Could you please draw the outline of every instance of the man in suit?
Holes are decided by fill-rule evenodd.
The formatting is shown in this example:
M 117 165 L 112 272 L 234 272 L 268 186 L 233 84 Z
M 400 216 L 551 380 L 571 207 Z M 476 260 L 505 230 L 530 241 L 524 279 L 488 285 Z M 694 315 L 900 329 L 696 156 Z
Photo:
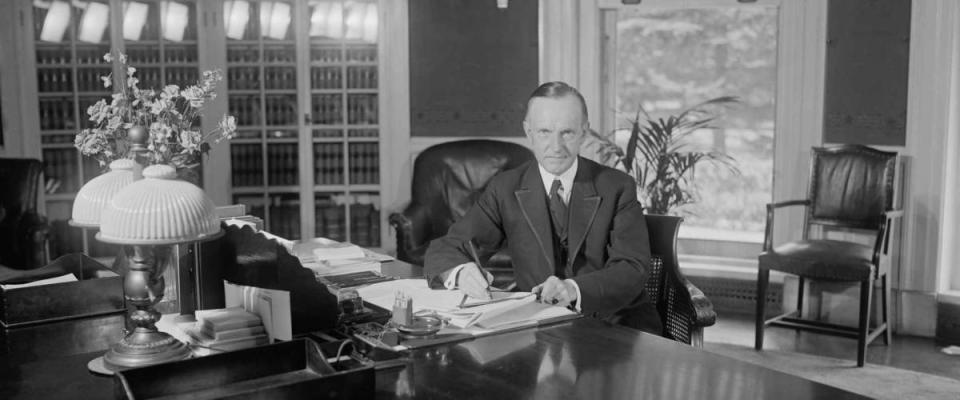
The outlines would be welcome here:
M 643 289 L 648 273 L 650 254 L 647 229 L 633 179 L 624 173 L 577 156 L 588 127 L 587 109 L 581 94 L 574 88 L 562 82 L 549 82 L 538 87 L 530 96 L 523 125 L 537 160 L 495 176 L 476 203 L 461 220 L 452 225 L 446 236 L 436 239 L 430 244 L 425 257 L 425 274 L 433 288 L 458 288 L 471 297 L 489 298 L 488 288 L 493 277 L 472 261 L 470 246 L 476 246 L 482 260 L 500 249 L 511 255 L 518 290 L 537 292 L 541 301 L 575 309 L 585 314 L 660 335 L 662 326 L 655 308 Z

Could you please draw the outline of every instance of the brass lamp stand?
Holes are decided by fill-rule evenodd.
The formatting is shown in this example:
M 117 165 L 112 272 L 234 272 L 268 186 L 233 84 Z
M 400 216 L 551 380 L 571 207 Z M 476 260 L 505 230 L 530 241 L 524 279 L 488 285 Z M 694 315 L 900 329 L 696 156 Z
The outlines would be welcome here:
M 166 268 L 166 263 L 156 263 L 153 246 L 123 246 L 130 264 L 124 278 L 124 295 L 128 310 L 128 326 L 134 326 L 131 332 L 112 347 L 103 357 L 107 367 L 111 369 L 135 367 L 189 358 L 192 354 L 188 346 L 166 333 L 157 330 L 156 324 L 162 316 L 154 306 L 163 299 L 165 284 L 163 273 Z

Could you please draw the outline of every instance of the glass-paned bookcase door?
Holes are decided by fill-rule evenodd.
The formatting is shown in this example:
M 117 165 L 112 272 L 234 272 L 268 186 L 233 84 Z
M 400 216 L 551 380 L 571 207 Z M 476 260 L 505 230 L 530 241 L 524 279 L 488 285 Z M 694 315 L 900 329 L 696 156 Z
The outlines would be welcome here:
M 378 66 L 378 10 L 376 1 L 310 1 L 305 2 L 307 12 L 296 17 L 303 19 L 301 38 L 307 41 L 308 54 L 305 64 L 297 64 L 291 19 L 295 4 L 281 1 L 224 1 L 224 16 L 227 35 L 227 72 L 230 113 L 237 116 L 241 132 L 231 143 L 231 166 L 234 200 L 247 205 L 252 213 L 259 212 L 271 233 L 288 232 L 287 238 L 298 239 L 302 233 L 348 241 L 365 246 L 380 246 Z M 302 121 L 298 118 L 298 93 L 309 102 L 302 109 L 309 110 Z M 313 202 L 313 220 L 304 219 L 297 210 Z M 311 157 L 312 170 L 301 171 L 299 157 L 306 154 Z M 307 152 L 300 149 L 301 139 L 312 143 Z M 293 194 L 299 192 L 303 198 L 294 205 Z M 310 82 L 297 82 L 297 76 L 306 77 Z
M 293 239 L 300 238 L 301 228 L 298 139 L 301 126 L 298 120 L 298 92 L 295 31 L 293 22 L 295 5 L 291 2 L 279 1 L 228 1 L 224 2 L 224 23 L 227 40 L 227 88 L 229 113 L 237 118 L 238 134 L 231 142 L 231 180 L 234 202 L 247 205 L 248 211 L 264 220 L 267 230 L 282 237 Z
M 93 239 L 93 231 L 83 231 L 68 225 L 75 196 L 80 187 L 105 169 L 95 161 L 80 155 L 73 145 L 77 130 L 91 127 L 86 114 L 87 108 L 101 99 L 110 99 L 113 89 L 104 87 L 101 77 L 114 73 L 124 73 L 103 60 L 103 55 L 115 47 L 128 55 L 128 64 L 136 68 L 141 88 L 159 89 L 168 84 L 188 85 L 196 83 L 199 77 L 196 1 L 141 0 L 120 2 L 121 8 L 112 8 L 107 0 L 78 2 L 56 0 L 33 3 L 32 18 L 34 33 L 42 156 L 45 168 L 47 212 L 51 225 L 51 256 L 56 257 L 66 253 L 83 251 L 94 256 L 111 256 L 116 250 Z M 111 20 L 116 13 L 120 13 L 122 37 L 112 36 Z
M 311 135 L 314 179 L 315 235 L 349 241 L 362 246 L 380 247 L 381 213 L 379 171 L 379 153 L 378 10 L 376 1 L 331 1 L 313 0 L 308 3 L 310 100 L 309 130 Z
M 46 210 L 51 226 L 51 257 L 86 250 L 95 255 L 109 254 L 109 250 L 92 239 L 93 232 L 86 232 L 68 225 L 76 192 L 85 182 L 101 172 L 101 168 L 96 161 L 82 157 L 74 147 L 74 140 L 77 130 L 87 126 L 86 109 L 101 98 L 109 97 L 111 91 L 103 87 L 100 77 L 112 73 L 111 66 L 103 62 L 102 55 L 110 50 L 110 7 L 107 1 L 89 1 L 81 8 L 77 3 L 64 1 L 34 2 L 32 15 L 35 47 L 35 58 L 38 98 L 37 110 L 40 124 L 41 154 L 44 163 Z

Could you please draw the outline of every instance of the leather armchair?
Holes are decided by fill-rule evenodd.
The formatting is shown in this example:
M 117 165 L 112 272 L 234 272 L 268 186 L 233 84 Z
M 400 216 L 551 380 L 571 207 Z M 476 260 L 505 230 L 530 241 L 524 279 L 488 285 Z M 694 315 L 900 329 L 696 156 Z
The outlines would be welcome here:
M 768 204 L 763 252 L 758 257 L 758 276 L 755 343 L 756 350 L 762 350 L 765 325 L 773 325 L 858 339 L 857 366 L 864 366 L 867 346 L 879 336 L 889 345 L 892 332 L 889 277 L 891 257 L 890 250 L 897 235 L 891 235 L 892 228 L 898 225 L 903 211 L 894 209 L 898 153 L 881 151 L 861 145 L 845 145 L 813 149 L 808 198 Z M 811 280 L 858 283 L 860 287 L 858 325 L 854 327 L 831 324 L 816 320 L 817 315 L 803 317 L 804 284 L 807 279 Z M 797 306 L 795 310 L 767 319 L 765 309 L 770 270 L 799 276 Z M 773 234 L 775 210 L 790 206 L 804 206 L 806 211 L 801 240 L 774 245 Z M 875 281 L 880 283 L 882 322 L 870 330 L 870 311 Z M 847 233 L 855 232 L 872 235 L 872 246 L 850 241 L 833 239 L 826 234 L 832 231 Z
M 48 228 L 46 218 L 38 213 L 38 194 L 41 182 L 43 166 L 39 160 L 5 158 L 0 160 L 0 188 L 4 188 L 0 195 L 0 255 L 0 264 L 16 269 L 33 269 L 46 265 L 48 260 L 47 248 Z
M 502 171 L 514 168 L 534 158 L 532 152 L 524 146 L 514 143 L 479 139 L 448 142 L 429 147 L 419 154 L 414 162 L 410 204 L 401 212 L 390 215 L 389 222 L 396 232 L 397 242 L 397 258 L 416 265 L 423 265 L 425 251 L 431 241 L 446 234 L 450 226 L 462 217 L 475 202 L 493 176 Z M 509 259 L 505 254 L 496 254 L 484 264 L 496 277 L 495 285 L 499 286 L 513 278 L 496 272 L 511 270 Z

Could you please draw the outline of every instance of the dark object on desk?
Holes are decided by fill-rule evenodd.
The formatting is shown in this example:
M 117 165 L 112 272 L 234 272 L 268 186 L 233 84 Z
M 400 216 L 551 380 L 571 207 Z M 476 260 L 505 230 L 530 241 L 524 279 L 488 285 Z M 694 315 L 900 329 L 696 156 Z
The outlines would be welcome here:
M 417 265 L 423 265 L 423 258 L 430 241 L 446 234 L 450 226 L 472 207 L 493 176 L 502 171 L 514 168 L 534 158 L 532 152 L 520 144 L 490 140 L 464 140 L 444 143 L 429 147 L 418 155 L 414 164 L 410 204 L 400 213 L 390 214 L 389 221 L 396 231 L 397 239 L 397 259 Z M 501 252 L 484 261 L 484 265 L 495 277 L 494 286 L 503 287 L 514 281 L 509 257 Z
M 14 327 L 60 320 L 114 313 L 124 312 L 123 280 L 105 266 L 80 253 L 73 253 L 61 257 L 43 268 L 27 271 L 17 271 L 0 266 L 0 282 L 5 284 L 24 283 L 72 273 L 79 281 L 11 289 L 0 289 L 0 323 L 5 327 Z
M 716 314 L 711 303 L 699 289 L 687 280 L 680 270 L 677 255 L 677 240 L 680 224 L 684 219 L 675 216 L 653 215 L 645 215 L 650 240 L 651 258 L 651 272 L 645 288 L 650 298 L 654 300 L 664 329 L 663 336 L 667 338 L 698 347 L 703 347 L 703 331 L 705 327 L 712 326 L 716 320 Z
M 221 264 L 213 268 L 220 270 L 219 275 L 211 274 L 203 278 L 206 282 L 219 282 L 219 292 L 223 291 L 222 279 L 238 284 L 290 291 L 292 329 L 294 335 L 336 327 L 338 312 L 337 298 L 326 287 L 317 280 L 313 271 L 302 266 L 298 258 L 288 253 L 286 249 L 278 243 L 256 232 L 248 226 L 241 227 L 226 226 L 225 235 L 219 242 L 219 256 L 204 257 L 204 262 L 216 262 L 217 258 Z M 201 288 L 207 287 L 211 290 L 215 290 L 212 283 L 201 283 Z M 203 270 L 208 266 L 204 263 L 199 270 Z
M 77 354 L 96 352 L 101 353 L 123 338 L 123 328 L 125 316 L 121 310 L 114 313 L 84 318 L 64 320 L 4 329 L 0 329 L 0 359 L 12 363 L 25 363 Z
M 202 399 L 211 398 L 254 399 L 370 399 L 374 398 L 375 376 L 373 367 L 363 367 L 346 371 L 335 371 L 326 361 L 326 356 L 319 350 L 319 346 L 311 340 L 300 339 L 292 341 L 170 363 L 120 371 L 115 376 L 115 393 L 118 398 L 141 399 L 161 397 L 167 398 Z
M 318 279 L 326 284 L 340 289 L 372 284 L 392 280 L 395 278 L 369 271 L 358 272 L 339 275 L 330 275 L 318 277 L 320 278 Z
M 894 198 L 897 193 L 897 153 L 880 151 L 862 145 L 845 145 L 833 147 L 813 149 L 808 199 L 768 204 L 763 252 L 759 256 L 755 347 L 762 350 L 764 325 L 770 324 L 853 338 L 858 340 L 857 366 L 864 366 L 867 345 L 882 334 L 885 343 L 889 345 L 892 334 L 890 327 L 890 286 L 887 278 L 890 267 L 891 230 L 903 214 Z M 859 324 L 856 328 L 831 324 L 802 318 L 804 285 L 807 278 L 826 281 L 859 282 L 860 290 Z M 765 320 L 765 301 L 770 269 L 799 276 L 797 310 Z M 773 246 L 774 211 L 780 207 L 801 205 L 807 207 L 801 240 Z M 873 286 L 878 279 L 881 284 L 882 323 L 869 331 Z M 869 232 L 874 245 L 870 246 L 852 242 L 826 239 L 827 232 Z M 809 233 L 815 224 L 819 229 L 822 238 L 809 240 Z
M 0 188 L 4 188 L 0 194 L 0 257 L 0 264 L 16 269 L 32 269 L 44 266 L 48 261 L 47 245 L 48 229 L 46 218 L 38 213 L 38 195 L 41 188 L 43 165 L 38 159 L 28 159 L 0 158 Z

